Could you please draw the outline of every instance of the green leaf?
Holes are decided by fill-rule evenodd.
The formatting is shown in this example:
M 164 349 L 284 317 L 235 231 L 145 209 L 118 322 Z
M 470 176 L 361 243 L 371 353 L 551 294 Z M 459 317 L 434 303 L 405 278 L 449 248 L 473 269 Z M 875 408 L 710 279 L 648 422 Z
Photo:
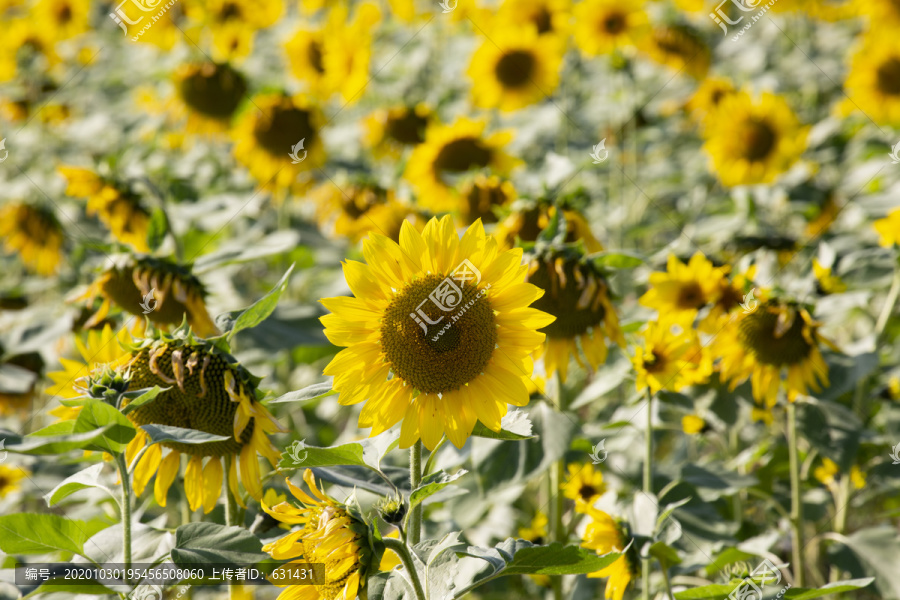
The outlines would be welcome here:
M 833 594 L 841 593 L 856 590 L 870 585 L 875 579 L 871 578 L 848 580 L 830 583 L 819 588 L 810 589 L 800 588 L 790 588 L 782 597 L 788 600 L 809 600 Z
M 650 555 L 657 559 L 665 570 L 672 566 L 681 563 L 681 559 L 675 549 L 662 542 L 656 542 L 650 546 L 649 551 Z
M 127 415 L 131 412 L 148 404 L 155 400 L 161 392 L 166 391 L 171 388 L 160 388 L 159 386 L 155 386 L 145 391 L 136 398 L 134 400 L 130 400 L 121 410 L 122 414 Z
M 735 589 L 737 584 L 711 584 L 713 585 L 702 586 L 674 593 L 675 600 L 701 600 L 713 598 L 719 600 L 726 598 Z
M 164 210 L 160 208 L 156 208 L 152 214 L 148 225 L 147 236 L 147 244 L 151 252 L 157 250 L 162 244 L 169 229 L 168 219 Z
M 225 526 L 213 523 L 189 523 L 177 528 L 175 535 L 175 546 L 170 553 L 172 560 L 177 566 L 185 568 L 215 563 L 226 563 L 238 565 L 253 565 L 268 558 L 267 554 L 262 551 L 262 543 L 257 537 L 244 528 L 233 526 Z
M 442 471 L 431 474 L 424 478 L 421 485 L 411 492 L 409 502 L 409 511 L 430 496 L 444 488 L 451 483 L 466 474 L 469 471 L 461 469 L 452 475 Z
M 324 382 L 315 384 L 299 390 L 289 392 L 269 402 L 270 404 L 279 403 L 283 403 L 302 402 L 320 398 L 338 393 L 332 389 L 332 382 Z
M 92 431 L 74 434 L 75 420 L 70 420 L 52 424 L 24 437 L 11 435 L 4 438 L 6 450 L 17 453 L 37 455 L 52 455 L 63 454 L 71 450 L 87 448 L 101 438 L 112 426 L 104 426 Z
M 119 410 L 100 400 L 92 400 L 85 403 L 80 410 L 73 429 L 73 433 L 80 433 L 93 431 L 106 426 L 110 427 L 104 434 L 85 448 L 92 450 L 97 450 L 117 454 L 123 452 L 128 444 L 136 434 L 134 426 Z
M 270 292 L 239 314 L 227 334 L 226 340 L 230 342 L 234 335 L 240 331 L 246 329 L 251 328 L 263 321 L 273 312 L 281 296 L 287 287 L 289 277 L 295 265 L 291 265 L 278 283 L 273 288 Z
M 230 440 L 232 437 L 218 435 L 196 430 L 164 425 L 142 425 L 141 427 L 147 434 L 150 438 L 150 445 L 163 442 L 175 442 L 187 444 L 201 444 L 205 443 Z
M 590 550 L 573 545 L 563 546 L 559 543 L 555 543 L 549 546 L 538 546 L 522 548 L 515 553 L 513 561 L 507 565 L 503 575 L 520 574 L 540 574 L 549 575 L 582 574 L 590 573 L 607 567 L 620 557 L 621 553 L 613 552 L 600 556 Z
M 103 463 L 98 463 L 74 474 L 64 480 L 47 494 L 43 496 L 48 506 L 52 506 L 74 493 L 81 490 L 89 488 L 101 488 L 115 498 L 113 492 L 103 485 L 98 482 L 98 479 L 103 467 Z
M 895 597 L 900 596 L 900 572 L 897 568 L 897 558 L 900 554 L 900 537 L 894 527 L 889 525 L 882 525 L 874 527 L 861 529 L 846 537 L 843 541 L 868 569 L 867 574 L 875 575 L 878 589 L 883 597 Z
M 517 410 L 512 410 L 501 419 L 501 428 L 499 432 L 493 431 L 478 421 L 473 429 L 472 436 L 493 439 L 510 441 L 532 439 L 536 437 L 532 433 L 532 424 L 524 412 Z
M 381 458 L 399 435 L 399 432 L 386 432 L 376 437 L 332 447 L 322 447 L 307 446 L 303 440 L 294 442 L 282 455 L 278 468 L 287 469 L 339 466 L 359 466 L 379 470 Z
M 596 267 L 602 268 L 625 269 L 632 269 L 639 266 L 645 262 L 643 258 L 633 253 L 615 252 L 601 252 L 592 256 L 591 260 Z
M 84 551 L 84 542 L 99 530 L 102 526 L 53 514 L 19 513 L 0 517 L 0 550 L 8 554 L 44 554 L 57 551 L 69 552 L 81 555 Z

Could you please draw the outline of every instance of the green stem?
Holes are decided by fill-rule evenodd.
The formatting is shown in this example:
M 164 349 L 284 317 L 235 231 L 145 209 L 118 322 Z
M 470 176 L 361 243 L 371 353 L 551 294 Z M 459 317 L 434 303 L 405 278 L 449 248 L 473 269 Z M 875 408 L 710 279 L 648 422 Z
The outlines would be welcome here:
M 674 600 L 674 595 L 672 591 L 670 578 L 669 576 L 668 569 L 661 565 L 661 569 L 664 579 L 665 586 L 666 588 L 667 594 L 670 600 Z
M 228 473 L 230 473 L 231 465 L 233 457 L 228 454 L 225 458 L 225 476 L 223 481 L 225 492 L 225 519 L 226 525 L 231 526 L 238 525 L 237 519 L 238 509 L 236 500 L 232 492 L 231 487 L 228 483 Z
M 878 343 L 886 328 L 887 323 L 893 311 L 895 305 L 900 294 L 900 265 L 895 266 L 891 287 L 889 291 L 884 305 L 875 325 L 876 344 Z
M 794 534 L 792 553 L 793 561 L 795 568 L 795 585 L 801 588 L 804 584 L 804 563 L 803 518 L 803 510 L 801 498 L 797 427 L 796 422 L 796 406 L 795 402 L 789 402 L 787 407 L 788 427 L 788 441 L 791 489 L 791 522 Z
M 122 491 L 120 506 L 121 505 L 123 536 L 123 548 L 125 568 L 130 569 L 132 561 L 132 529 L 131 488 L 128 469 L 125 459 L 124 454 L 115 454 L 115 460 L 121 481 Z
M 565 496 L 560 492 L 565 476 L 566 463 L 564 457 L 553 465 L 550 472 L 550 479 L 551 525 L 552 541 L 564 544 L 567 540 L 567 533 L 564 527 L 563 520 L 565 509 Z M 567 408 L 560 375 L 558 371 L 554 375 L 556 394 L 556 405 L 561 413 Z M 551 584 L 554 600 L 563 600 L 563 576 L 552 576 Z
M 849 510 L 849 503 L 852 493 L 851 482 L 851 478 L 849 474 L 843 474 L 840 479 L 837 491 L 834 498 L 836 514 L 835 512 L 833 529 L 836 534 L 842 535 L 846 532 L 847 518 Z M 832 565 L 829 572 L 829 582 L 837 582 L 840 578 L 841 570 L 837 566 Z
M 652 469 L 653 447 L 652 411 L 653 407 L 653 394 L 649 388 L 647 390 L 647 417 L 645 435 L 645 458 L 643 468 L 643 492 L 649 496 L 652 495 Z M 649 600 L 650 596 L 650 559 L 645 557 L 642 561 L 642 600 Z
M 391 550 L 397 554 L 404 566 L 412 583 L 417 600 L 427 600 L 427 597 L 422 586 L 408 547 L 399 540 L 391 538 L 383 538 L 382 540 L 386 548 Z
M 414 490 L 421 485 L 422 477 L 422 443 L 419 439 L 410 450 L 410 476 L 411 490 Z M 410 544 L 414 545 L 419 543 L 421 536 L 423 510 L 423 506 L 421 503 L 413 508 L 411 516 L 409 538 Z

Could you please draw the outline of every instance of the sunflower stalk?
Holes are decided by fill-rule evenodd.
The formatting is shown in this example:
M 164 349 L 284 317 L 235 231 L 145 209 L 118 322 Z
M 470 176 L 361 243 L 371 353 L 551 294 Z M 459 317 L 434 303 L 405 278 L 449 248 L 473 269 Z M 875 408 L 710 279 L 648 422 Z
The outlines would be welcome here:
M 408 547 L 401 541 L 391 538 L 384 537 L 382 540 L 386 548 L 392 550 L 401 560 L 412 584 L 417 600 L 428 600 L 424 591 Z
M 225 493 L 225 525 L 232 526 L 238 525 L 238 521 L 237 517 L 238 511 L 238 506 L 230 485 L 228 483 L 228 478 L 224 476 L 223 482 Z M 230 473 L 232 467 L 233 457 L 229 455 L 225 455 L 225 473 Z
M 798 451 L 798 440 L 796 418 L 796 406 L 795 402 L 789 402 L 787 407 L 789 459 L 791 490 L 791 523 L 794 535 L 792 551 L 793 564 L 796 565 L 795 583 L 799 588 L 804 585 L 803 567 L 804 563 L 803 518 L 803 511 L 800 486 L 800 469 Z
M 653 393 L 648 386 L 647 391 L 647 417 L 645 435 L 645 458 L 643 468 L 643 492 L 650 497 L 652 493 L 652 468 L 653 446 L 652 414 L 653 404 Z M 651 562 L 650 558 L 642 558 L 642 600 L 649 600 L 650 596 L 650 566 Z
M 411 449 L 410 454 L 410 476 L 411 490 L 415 490 L 421 485 L 422 477 L 422 442 L 418 439 Z M 408 534 L 410 544 L 413 545 L 420 543 L 422 526 L 423 508 L 421 503 L 413 508 L 410 519 L 409 533 Z
M 565 498 L 561 491 L 564 479 L 566 464 L 564 458 L 554 464 L 550 474 L 550 483 L 549 498 L 551 503 L 552 525 L 552 540 L 565 544 L 567 535 L 563 522 L 563 517 L 565 509 Z M 566 411 L 565 395 L 562 388 L 562 380 L 558 370 L 554 374 L 556 397 L 556 405 L 561 412 Z M 551 580 L 554 600 L 563 600 L 563 576 L 553 576 Z
M 120 506 L 121 508 L 121 518 L 123 533 L 123 548 L 125 569 L 130 569 L 132 561 L 132 533 L 131 529 L 132 521 L 131 496 L 132 496 L 128 467 L 124 455 L 120 453 L 115 455 L 115 460 L 121 482 L 122 490 Z

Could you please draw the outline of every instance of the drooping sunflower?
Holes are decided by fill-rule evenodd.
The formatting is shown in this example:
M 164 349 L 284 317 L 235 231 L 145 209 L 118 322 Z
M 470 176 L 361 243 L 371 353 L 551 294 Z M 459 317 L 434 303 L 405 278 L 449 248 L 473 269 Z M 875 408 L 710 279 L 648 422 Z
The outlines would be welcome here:
M 61 166 L 58 170 L 67 180 L 66 195 L 87 199 L 87 215 L 97 215 L 109 229 L 117 240 L 132 247 L 139 252 L 148 252 L 147 233 L 151 214 L 141 201 L 139 195 L 131 189 L 127 183 L 104 177 L 88 169 L 66 166 Z
M 745 91 L 725 97 L 704 132 L 706 140 L 704 149 L 710 158 L 713 168 L 724 186 L 749 185 L 772 182 L 796 162 L 806 148 L 809 128 L 800 124 L 796 116 L 783 98 L 765 92 L 758 101 L 754 101 Z
M 185 317 L 193 330 L 205 338 L 220 334 L 206 308 L 204 300 L 207 293 L 202 283 L 191 272 L 191 268 L 159 257 L 126 255 L 118 258 L 114 264 L 102 273 L 83 295 L 76 298 L 90 303 L 97 298 L 102 298 L 102 304 L 95 314 L 85 323 L 85 327 L 91 328 L 104 320 L 113 304 L 134 315 L 146 315 L 151 322 L 163 327 L 180 325 Z
M 539 35 L 543 36 L 547 35 L 564 36 L 570 31 L 571 5 L 571 0 L 504 0 L 498 9 L 497 14 L 498 21 L 504 24 L 518 27 L 533 26 Z
M 0 236 L 3 240 L 4 250 L 8 253 L 17 252 L 28 269 L 40 275 L 52 275 L 57 271 L 62 258 L 62 248 L 64 240 L 63 230 L 53 211 L 46 207 L 19 202 L 14 202 L 0 208 Z
M 858 110 L 881 125 L 900 126 L 900 43 L 892 30 L 866 34 L 859 48 L 851 60 L 850 70 L 844 85 L 848 98 L 842 105 L 843 112 L 848 113 Z
M 514 211 L 498 224 L 494 234 L 503 247 L 510 248 L 516 245 L 518 239 L 524 243 L 535 242 L 540 234 L 550 223 L 557 211 L 557 207 L 541 203 L 532 206 Z M 566 244 L 582 241 L 588 252 L 598 252 L 603 250 L 603 246 L 594 235 L 585 217 L 579 212 L 571 208 L 563 209 L 563 215 L 566 221 L 567 233 L 565 240 Z
M 750 378 L 754 399 L 769 410 L 776 404 L 779 389 L 785 389 L 789 401 L 794 401 L 797 395 L 817 391 L 828 385 L 828 368 L 821 354 L 820 345 L 834 346 L 817 332 L 820 325 L 814 321 L 804 306 L 771 297 L 760 303 L 754 311 L 741 311 L 714 339 L 711 345 L 712 354 L 720 360 L 718 366 L 722 380 L 728 382 L 731 390 Z
M 521 250 L 501 251 L 494 239 L 486 235 L 479 220 L 459 238 L 450 216 L 432 219 L 421 234 L 408 222 L 403 223 L 398 244 L 376 233 L 363 242 L 363 254 L 368 264 L 346 261 L 343 272 L 355 297 L 326 298 L 320 301 L 333 313 L 321 318 L 327 338 L 335 345 L 346 346 L 323 371 L 334 378 L 333 388 L 340 393 L 339 403 L 349 405 L 365 402 L 359 418 L 359 427 L 372 428 L 371 436 L 382 432 L 402 421 L 399 447 L 408 448 L 420 439 L 432 450 L 444 435 L 460 449 L 478 421 L 496 432 L 509 404 L 524 406 L 530 397 L 525 383 L 534 368 L 530 355 L 543 341 L 545 335 L 536 331 L 552 322 L 553 317 L 529 306 L 543 291 L 524 281 L 526 266 L 521 264 Z
M 891 247 L 900 243 L 900 207 L 890 212 L 885 218 L 875 221 L 873 226 L 879 236 L 879 242 L 882 247 Z
M 309 171 L 320 167 L 325 161 L 324 145 L 321 136 L 324 118 L 318 106 L 302 95 L 292 97 L 282 94 L 264 94 L 252 98 L 253 109 L 245 112 L 233 130 L 235 141 L 233 152 L 236 159 L 247 167 L 253 177 L 263 186 L 281 196 L 289 192 L 302 192 L 309 183 Z M 303 142 L 296 155 L 303 160 L 294 164 L 291 154 L 293 147 Z
M 717 301 L 720 294 L 723 290 L 722 280 L 726 278 L 728 267 L 716 267 L 698 250 L 686 264 L 673 254 L 669 254 L 666 272 L 653 272 L 649 278 L 650 288 L 639 300 L 640 304 L 657 310 L 660 314 L 689 326 L 702 308 Z
M 287 502 L 270 507 L 262 503 L 265 512 L 280 522 L 302 527 L 264 546 L 263 550 L 277 560 L 289 560 L 285 567 L 315 564 L 322 565 L 321 570 L 313 569 L 313 584 L 287 586 L 278 597 L 279 600 L 352 600 L 365 588 L 373 557 L 370 549 L 368 525 L 349 507 L 331 498 L 319 489 L 310 469 L 305 469 L 303 476 L 311 495 L 285 479 L 292 494 L 301 504 L 298 508 Z
M 628 545 L 631 539 L 629 529 L 625 523 L 614 519 L 608 514 L 602 511 L 588 506 L 586 511 L 591 519 L 585 530 L 581 546 L 595 551 L 600 555 L 615 551 L 622 552 Z M 634 554 L 634 548 L 630 548 L 623 555 L 607 567 L 587 575 L 590 578 L 607 578 L 605 593 L 606 600 L 622 600 L 626 589 L 632 580 L 636 579 L 640 574 L 640 565 Z
M 590 56 L 609 54 L 620 49 L 635 47 L 649 31 L 649 21 L 642 2 L 623 3 L 616 0 L 584 0 L 575 6 L 573 13 L 575 23 L 574 28 L 574 41 L 583 54 Z
M 242 101 L 247 90 L 247 81 L 241 73 L 227 63 L 203 62 L 182 64 L 174 73 L 175 95 L 181 112 L 186 114 L 186 131 L 204 134 L 224 133 L 228 128 Z
M 685 387 L 707 381 L 712 371 L 712 357 L 705 347 L 701 345 L 695 330 L 665 321 L 650 321 L 642 333 L 643 345 L 637 347 L 632 362 L 637 374 L 636 387 L 639 392 L 647 389 L 654 394 L 662 389 L 673 391 L 679 391 Z
M 418 220 L 415 208 L 397 199 L 393 190 L 383 188 L 376 184 L 363 182 L 338 186 L 329 181 L 313 189 L 308 196 L 317 204 L 317 218 L 323 231 L 347 238 L 356 243 L 371 232 L 380 233 L 396 241 L 399 235 L 401 224 L 409 218 L 414 221 Z
M 21 481 L 28 477 L 29 472 L 22 467 L 0 464 L 0 499 L 1 499 L 19 490 Z
M 608 342 L 624 346 L 625 340 L 619 325 L 617 313 L 611 302 L 608 282 L 601 272 L 574 250 L 567 251 L 551 251 L 534 256 L 529 263 L 527 281 L 545 292 L 543 296 L 534 302 L 533 307 L 554 316 L 556 320 L 539 331 L 546 334 L 545 342 L 535 354 L 536 359 L 544 358 L 544 371 L 548 377 L 558 372 L 561 380 L 566 381 L 570 359 L 574 357 L 581 367 L 593 369 L 606 362 Z
M 65 40 L 88 31 L 91 6 L 90 0 L 39 0 L 33 9 L 32 16 L 37 22 L 48 28 L 50 37 L 55 40 Z
M 595 470 L 593 463 L 586 463 L 581 465 L 571 464 L 567 466 L 568 478 L 561 488 L 565 497 L 576 501 L 576 511 L 585 512 L 588 507 L 592 506 L 595 501 L 606 492 L 606 485 L 601 471 Z
M 680 24 L 657 25 L 649 35 L 643 38 L 640 47 L 651 59 L 660 64 L 665 65 L 679 72 L 683 72 L 698 80 L 705 78 L 711 64 L 711 50 L 696 30 L 686 25 Z
M 502 111 L 514 111 L 529 105 L 541 102 L 552 95 L 559 83 L 559 75 L 564 49 L 562 40 L 555 36 L 539 36 L 535 27 L 501 27 L 491 33 L 491 39 L 486 39 L 473 55 L 467 72 L 473 83 L 471 91 L 474 105 L 484 108 L 496 108 Z
M 502 149 L 510 141 L 512 133 L 498 132 L 484 136 L 485 123 L 471 120 L 463 117 L 451 125 L 433 124 L 427 128 L 425 141 L 414 148 L 407 164 L 404 176 L 416 190 L 418 203 L 425 208 L 438 212 L 451 211 L 457 204 L 459 193 L 455 187 L 453 178 L 482 169 L 488 169 L 495 174 L 505 176 L 519 163 Z
M 363 125 L 365 130 L 363 141 L 374 157 L 379 158 L 385 157 L 397 159 L 406 148 L 418 145 L 425 141 L 425 130 L 433 118 L 433 114 L 427 105 L 420 103 L 414 106 L 403 105 L 390 108 L 377 110 L 364 119 Z
M 516 191 L 511 182 L 496 176 L 486 176 L 479 174 L 463 188 L 461 196 L 460 217 L 463 226 L 467 226 L 479 219 L 486 224 L 496 223 L 498 219 L 494 209 L 509 206 L 516 198 Z

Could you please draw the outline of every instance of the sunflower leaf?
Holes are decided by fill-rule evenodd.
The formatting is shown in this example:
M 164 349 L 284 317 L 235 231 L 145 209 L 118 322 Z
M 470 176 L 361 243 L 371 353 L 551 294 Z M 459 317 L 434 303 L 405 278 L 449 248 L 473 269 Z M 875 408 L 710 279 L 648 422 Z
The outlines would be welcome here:
M 509 441 L 532 439 L 536 437 L 532 432 L 532 424 L 524 412 L 517 410 L 512 410 L 508 414 L 502 418 L 500 431 L 496 432 L 488 428 L 479 421 L 473 429 L 472 436 L 501 440 L 511 440 Z
M 89 488 L 99 488 L 107 492 L 110 496 L 115 497 L 112 491 L 98 481 L 100 473 L 103 467 L 103 463 L 98 463 L 74 474 L 65 479 L 51 491 L 43 497 L 48 506 L 52 506 L 76 492 Z
M 182 568 L 196 567 L 208 564 L 225 563 L 240 565 L 253 565 L 268 558 L 267 554 L 262 551 L 262 543 L 257 537 L 245 529 L 234 526 L 225 526 L 213 523 L 189 523 L 178 527 L 175 533 L 175 546 L 170 553 L 173 563 Z
M 154 386 L 153 388 L 140 390 L 135 390 L 135 392 L 143 392 L 133 400 L 132 400 L 121 409 L 122 414 L 126 415 L 138 408 L 140 408 L 150 403 L 156 399 L 161 392 L 166 391 L 171 388 L 161 388 L 158 386 Z M 126 392 L 126 396 L 131 393 L 133 392 Z
M 6 436 L 0 435 L 0 439 L 4 440 L 5 450 L 17 453 L 36 455 L 43 455 L 60 454 L 77 449 L 83 449 L 95 442 L 111 429 L 112 425 L 103 426 L 91 431 L 74 433 L 75 421 L 71 420 L 52 424 L 35 432 L 23 437 L 12 434 Z
M 101 427 L 110 426 L 110 428 L 94 441 L 84 448 L 91 450 L 97 450 L 114 454 L 122 453 L 136 434 L 135 426 L 118 410 L 112 406 L 100 400 L 90 400 L 83 405 L 74 424 L 73 433 L 80 433 L 93 431 Z
M 225 323 L 217 319 L 217 323 L 227 330 L 226 340 L 230 342 L 234 335 L 242 330 L 254 327 L 267 318 L 274 310 L 281 296 L 287 287 L 289 279 L 294 267 L 293 263 L 272 290 L 238 315 L 232 323 L 228 323 L 229 319 L 224 319 Z
M 153 212 L 150 219 L 147 231 L 147 245 L 151 251 L 157 250 L 162 244 L 169 230 L 169 225 L 167 216 L 164 210 L 160 208 L 156 208 Z
M 356 466 L 365 467 L 378 471 L 381 458 L 384 454 L 387 447 L 391 445 L 400 432 L 386 432 L 376 437 L 332 447 L 322 447 L 307 446 L 304 441 L 296 441 L 286 449 L 279 464 L 279 468 L 288 469 L 339 466 Z
M 639 266 L 645 262 L 643 258 L 633 253 L 617 252 L 601 252 L 592 256 L 591 260 L 595 266 L 599 268 L 626 269 L 632 269 Z
M 188 444 L 200 444 L 228 440 L 232 437 L 218 435 L 196 430 L 164 425 L 155 425 L 152 424 L 140 426 L 150 438 L 150 445 L 163 442 L 174 442 Z
M 44 554 L 57 551 L 62 551 L 83 555 L 85 541 L 102 528 L 103 524 L 77 520 L 62 515 L 29 513 L 19 513 L 0 516 L 0 550 L 8 554 Z
M 420 486 L 414 489 L 410 495 L 409 504 L 409 510 L 422 502 L 430 496 L 441 490 L 467 473 L 469 471 L 461 469 L 454 474 L 449 474 L 444 471 L 433 473 L 424 478 Z
M 338 393 L 332 389 L 332 384 L 330 381 L 321 383 L 314 384 L 301 389 L 289 392 L 270 401 L 269 404 L 282 403 L 303 402 L 331 395 Z

